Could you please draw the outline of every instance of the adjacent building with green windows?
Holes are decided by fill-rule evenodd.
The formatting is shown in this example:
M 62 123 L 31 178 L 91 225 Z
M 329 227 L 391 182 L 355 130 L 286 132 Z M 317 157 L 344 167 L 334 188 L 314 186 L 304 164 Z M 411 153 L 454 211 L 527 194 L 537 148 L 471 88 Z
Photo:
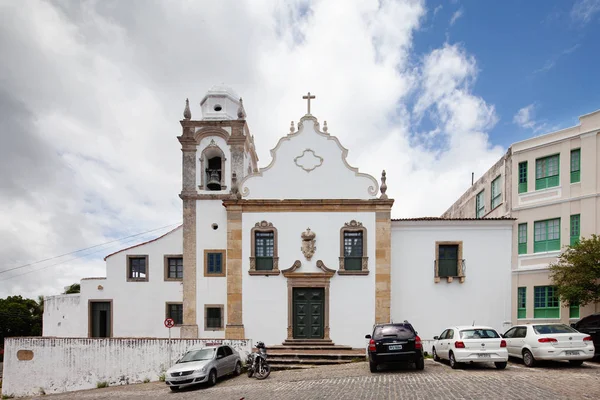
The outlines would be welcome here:
M 581 307 L 577 304 L 565 304 L 560 301 L 550 279 L 548 267 L 566 247 L 576 245 L 581 238 L 600 233 L 600 110 L 580 117 L 578 125 L 565 129 L 513 143 L 504 156 L 478 179 L 442 216 L 449 218 L 487 218 L 510 217 L 516 219 L 513 234 L 512 267 L 512 322 L 557 321 L 568 323 L 595 312 L 600 312 L 600 303 Z

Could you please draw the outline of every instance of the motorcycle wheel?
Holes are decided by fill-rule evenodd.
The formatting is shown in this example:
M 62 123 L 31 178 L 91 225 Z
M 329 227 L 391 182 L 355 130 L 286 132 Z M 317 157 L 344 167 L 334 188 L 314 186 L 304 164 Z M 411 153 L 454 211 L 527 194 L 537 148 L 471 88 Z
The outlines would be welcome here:
M 262 380 L 266 378 L 270 375 L 271 369 L 270 371 L 270 366 L 267 364 L 265 363 L 261 366 L 263 367 L 259 367 L 259 371 L 257 371 L 256 376 L 257 379 Z

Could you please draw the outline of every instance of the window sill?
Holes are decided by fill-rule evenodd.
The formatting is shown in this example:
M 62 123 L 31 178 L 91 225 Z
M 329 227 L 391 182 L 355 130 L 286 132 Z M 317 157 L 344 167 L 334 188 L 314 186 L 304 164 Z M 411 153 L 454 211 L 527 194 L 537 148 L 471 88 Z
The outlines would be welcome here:
M 340 275 L 347 275 L 345 276 L 351 275 L 362 276 L 369 275 L 369 272 L 371 271 L 365 270 L 339 270 L 336 272 Z
M 128 277 L 127 282 L 148 282 L 148 279 L 141 279 L 129 278 Z
M 448 283 L 452 283 L 455 278 L 458 278 L 460 283 L 464 283 L 466 276 L 439 276 L 434 278 L 435 283 L 439 283 L 440 282 L 442 278 L 446 279 Z
M 215 273 L 213 274 L 209 273 L 205 273 L 204 276 L 205 277 L 226 277 L 226 275 L 225 273 L 221 273 L 217 274 Z
M 164 281 L 167 282 L 171 281 L 176 282 L 182 282 L 183 280 L 183 278 L 165 278 Z
M 249 270 L 248 273 L 252 276 L 260 276 L 279 275 L 281 271 L 277 270 Z
M 217 332 L 226 330 L 223 328 L 205 328 L 204 331 Z

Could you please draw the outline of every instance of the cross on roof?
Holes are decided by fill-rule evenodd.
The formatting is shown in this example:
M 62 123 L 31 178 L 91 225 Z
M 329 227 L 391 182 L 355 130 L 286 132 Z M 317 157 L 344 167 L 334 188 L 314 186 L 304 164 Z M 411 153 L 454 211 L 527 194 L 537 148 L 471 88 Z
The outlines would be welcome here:
M 309 91 L 308 94 L 302 97 L 307 100 L 307 107 L 308 105 L 307 111 L 308 109 L 307 113 L 308 115 L 312 114 L 310 112 L 310 101 L 311 99 L 315 99 L 315 97 L 313 94 L 312 97 Z

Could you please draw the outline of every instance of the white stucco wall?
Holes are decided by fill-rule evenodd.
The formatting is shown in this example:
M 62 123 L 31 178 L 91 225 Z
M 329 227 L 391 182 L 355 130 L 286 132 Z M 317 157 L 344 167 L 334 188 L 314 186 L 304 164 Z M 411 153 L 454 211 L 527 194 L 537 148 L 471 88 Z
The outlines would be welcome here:
M 65 294 L 67 295 L 45 296 L 44 301 L 43 328 L 43 336 L 70 337 L 83 337 L 87 336 L 87 325 L 82 323 L 81 318 L 81 299 L 79 294 Z
M 86 278 L 81 280 L 81 293 L 77 295 L 49 297 L 45 306 L 44 317 L 44 336 L 88 337 L 88 312 L 90 300 L 112 300 L 112 323 L 113 337 L 168 337 L 169 333 L 163 324 L 166 314 L 166 302 L 183 302 L 182 281 L 164 281 L 164 255 L 179 255 L 183 253 L 182 242 L 182 228 L 180 227 L 157 240 L 118 252 L 106 259 L 107 274 L 106 278 Z M 149 280 L 145 282 L 127 282 L 126 275 L 127 267 L 126 263 L 127 255 L 148 255 Z M 171 337 L 180 337 L 180 328 L 176 327 L 171 329 Z M 77 296 L 79 305 L 76 300 L 72 300 Z
M 245 199 L 374 199 L 378 190 L 378 182 L 372 177 L 365 174 L 359 174 L 345 163 L 345 150 L 335 137 L 322 133 L 317 133 L 314 119 L 303 117 L 303 126 L 299 132 L 281 138 L 276 147 L 271 152 L 273 159 L 270 165 L 260 169 L 259 173 L 251 175 L 242 182 L 240 190 Z M 322 157 L 322 164 L 309 172 L 297 165 L 297 163 L 310 168 L 319 163 L 309 165 L 310 159 L 317 160 Z M 304 156 L 295 162 L 294 158 Z M 314 154 L 310 152 L 304 150 L 313 150 Z
M 512 221 L 483 221 L 392 221 L 392 293 L 391 314 L 394 321 L 407 320 L 412 323 L 422 339 L 427 340 L 441 333 L 448 325 L 470 325 L 474 322 L 480 325 L 489 325 L 502 333 L 510 320 L 511 300 L 511 265 Z M 463 284 L 456 279 L 450 283 L 442 277 L 439 283 L 434 283 L 435 241 L 463 241 L 463 258 L 466 264 L 466 279 Z
M 234 340 L 166 339 L 82 339 L 48 338 L 8 338 L 5 342 L 4 371 L 2 394 L 8 396 L 29 396 L 41 394 L 41 390 L 48 394 L 96 388 L 98 383 L 105 382 L 110 386 L 140 383 L 147 379 L 155 381 L 189 349 L 194 346 L 226 344 L 237 350 L 245 362 L 245 357 L 252 349 L 252 340 Z M 32 353 L 33 358 L 29 360 L 20 360 L 18 354 L 24 350 Z
M 224 322 L 226 322 L 227 298 L 227 277 L 204 277 L 204 250 L 227 250 L 227 214 L 221 200 L 201 200 L 197 202 L 197 258 L 196 262 L 197 270 L 197 309 L 197 321 L 200 337 L 220 338 L 224 338 L 224 330 L 216 331 L 211 330 L 207 331 L 204 328 L 204 306 L 208 304 L 213 305 L 224 305 Z M 211 227 L 214 222 L 218 227 L 216 230 Z
M 334 270 L 338 270 L 340 251 L 340 229 L 348 222 L 355 220 L 362 223 L 367 230 L 367 248 L 370 274 L 366 276 L 344 276 L 336 274 L 330 280 L 330 336 L 334 343 L 356 347 L 364 347 L 364 335 L 371 331 L 374 322 L 375 302 L 375 213 L 364 212 L 354 213 L 285 212 L 275 213 L 244 213 L 242 217 L 242 231 L 244 236 L 242 254 L 243 321 L 245 328 L 246 337 L 265 342 L 267 345 L 280 344 L 287 338 L 288 314 L 288 288 L 287 279 L 283 275 L 273 276 L 252 276 L 248 274 L 251 251 L 250 232 L 257 222 L 264 220 L 272 223 L 278 232 L 279 270 L 290 268 L 297 259 L 303 264 L 296 272 L 322 272 L 316 265 L 317 260 L 322 260 L 327 267 Z M 316 252 L 308 262 L 301 251 L 301 235 L 309 227 L 316 235 Z

